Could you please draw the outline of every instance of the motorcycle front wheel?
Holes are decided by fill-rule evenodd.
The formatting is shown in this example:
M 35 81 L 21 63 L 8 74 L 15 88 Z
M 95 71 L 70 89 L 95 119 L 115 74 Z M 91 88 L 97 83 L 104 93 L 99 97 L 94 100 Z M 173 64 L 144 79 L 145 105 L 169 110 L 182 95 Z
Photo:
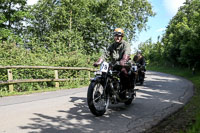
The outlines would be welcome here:
M 87 98 L 88 106 L 92 114 L 94 114 L 96 116 L 102 116 L 106 111 L 108 107 L 109 103 L 109 99 L 105 92 L 105 91 L 102 84 L 98 82 L 92 81 L 89 86 L 87 94 Z

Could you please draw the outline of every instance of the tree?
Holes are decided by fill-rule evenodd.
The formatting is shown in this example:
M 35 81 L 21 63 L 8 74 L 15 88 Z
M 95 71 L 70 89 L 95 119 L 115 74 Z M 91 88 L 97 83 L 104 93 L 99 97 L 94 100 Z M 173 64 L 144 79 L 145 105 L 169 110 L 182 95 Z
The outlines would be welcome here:
M 1 0 L 0 3 L 0 40 L 5 41 L 12 38 L 13 37 L 15 41 L 21 40 L 20 39 L 19 35 L 20 37 L 22 34 L 24 25 L 23 22 L 28 14 L 28 13 L 26 10 L 26 0 L 14 0 L 16 1 L 10 0 Z
M 192 66 L 196 66 L 194 65 L 200 62 L 199 61 L 198 57 L 200 56 L 199 52 L 200 48 L 200 44 L 198 40 L 200 39 L 199 33 L 200 25 L 199 27 L 200 9 L 199 11 L 200 6 L 200 2 L 198 0 L 195 0 L 191 1 L 186 1 L 185 5 L 179 9 L 178 13 L 175 16 L 170 22 L 165 34 L 163 38 L 163 40 L 165 51 L 165 55 L 172 63 L 177 64 Z
M 102 49 L 106 47 L 110 44 L 114 28 L 119 27 L 123 28 L 127 34 L 126 38 L 130 41 L 134 39 L 136 30 L 140 31 L 146 28 L 146 23 L 149 17 L 154 15 L 151 5 L 147 0 L 108 0 L 100 0 L 96 1 L 92 0 L 40 0 L 37 4 L 32 7 L 31 12 L 34 17 L 29 28 L 30 34 L 32 38 L 33 34 L 39 41 L 44 46 L 50 49 L 60 42 L 60 44 L 64 44 L 64 47 L 69 50 L 74 50 L 74 46 L 77 50 L 77 48 L 84 49 L 83 51 L 87 53 L 99 52 L 101 48 Z M 57 34 L 61 36 L 57 36 L 56 41 L 53 36 Z M 50 43 L 55 41 L 55 44 Z
M 173 65 L 177 65 L 192 67 L 196 67 L 200 65 L 200 59 L 199 61 L 200 53 L 200 42 L 199 44 L 200 36 L 200 22 L 199 24 L 200 16 L 200 1 L 198 0 L 188 0 L 184 3 L 185 5 L 181 7 L 177 13 L 172 19 L 166 29 L 166 31 L 162 38 L 161 42 L 158 41 L 157 43 L 152 43 L 151 40 L 147 40 L 146 42 L 141 44 L 139 48 L 143 50 L 148 60 L 152 63 L 160 62 L 165 61 L 165 63 L 169 63 Z

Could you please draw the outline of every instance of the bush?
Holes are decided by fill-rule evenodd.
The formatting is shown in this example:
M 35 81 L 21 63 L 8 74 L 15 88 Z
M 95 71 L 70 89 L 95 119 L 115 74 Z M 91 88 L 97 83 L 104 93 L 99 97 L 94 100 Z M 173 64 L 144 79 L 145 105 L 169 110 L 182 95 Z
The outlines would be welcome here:
M 16 45 L 16 43 L 5 43 L 5 42 L 0 44 L 0 65 L 3 66 L 12 66 L 16 65 L 31 66 L 47 66 L 70 67 L 89 67 L 93 66 L 91 64 L 96 60 L 97 56 L 89 56 L 84 54 L 79 51 L 74 51 L 66 53 L 62 53 L 50 52 L 43 48 L 26 49 L 20 46 Z M 13 69 L 13 79 L 53 79 L 54 77 L 54 70 L 42 69 Z M 14 86 L 15 90 L 14 91 L 20 92 L 36 90 L 44 88 L 54 87 L 55 83 L 51 82 L 44 82 L 40 83 L 27 83 L 15 84 Z M 59 70 L 59 78 L 83 78 L 88 76 L 86 71 L 63 70 Z M 64 82 L 60 83 L 60 86 L 76 87 L 80 85 L 83 85 L 88 83 L 88 81 L 71 81 L 69 82 Z M 4 81 L 8 80 L 7 75 L 7 70 L 3 69 L 0 69 L 0 81 Z M 0 87 L 0 91 L 8 91 L 8 89 L 7 85 L 1 85 Z

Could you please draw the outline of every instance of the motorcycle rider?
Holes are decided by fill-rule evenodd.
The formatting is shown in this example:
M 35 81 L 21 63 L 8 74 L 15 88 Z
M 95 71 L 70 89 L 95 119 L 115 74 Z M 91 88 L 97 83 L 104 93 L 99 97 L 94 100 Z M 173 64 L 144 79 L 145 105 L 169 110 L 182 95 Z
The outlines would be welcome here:
M 133 61 L 136 63 L 140 64 L 141 66 L 145 66 L 145 59 L 143 55 L 142 54 L 141 50 L 138 50 L 136 55 L 134 56 Z
M 144 77 L 145 75 L 142 76 L 143 72 L 142 74 L 142 70 L 146 71 L 145 66 L 146 65 L 144 56 L 142 54 L 141 50 L 138 50 L 136 55 L 134 56 L 133 60 L 136 64 L 137 63 L 139 69 L 138 70 L 139 79 L 142 83 L 144 81 Z
M 122 84 L 124 90 L 130 89 L 131 85 L 130 84 L 130 76 L 128 74 L 129 69 L 130 69 L 126 64 L 129 60 L 131 52 L 131 48 L 129 43 L 124 40 L 123 41 L 124 33 L 123 29 L 119 28 L 116 28 L 114 31 L 114 43 L 109 46 L 107 50 L 98 60 L 98 61 L 93 64 L 96 67 L 101 64 L 104 60 L 108 60 L 113 64 L 115 64 L 118 60 L 121 67 L 120 80 Z

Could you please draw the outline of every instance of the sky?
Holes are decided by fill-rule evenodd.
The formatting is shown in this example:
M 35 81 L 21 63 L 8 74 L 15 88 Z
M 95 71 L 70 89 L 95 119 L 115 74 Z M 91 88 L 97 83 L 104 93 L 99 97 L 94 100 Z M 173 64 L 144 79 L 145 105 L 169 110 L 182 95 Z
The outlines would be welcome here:
M 149 20 L 147 24 L 148 28 L 147 31 L 143 31 L 140 33 L 138 33 L 136 39 L 135 37 L 135 41 L 131 42 L 132 44 L 132 53 L 136 51 L 133 49 L 138 49 L 138 45 L 142 42 L 144 42 L 150 38 L 152 38 L 152 41 L 155 42 L 157 41 L 158 36 L 163 36 L 161 35 L 165 33 L 164 32 L 169 22 L 177 12 L 179 7 L 182 6 L 185 1 L 186 0 L 147 0 L 152 4 L 153 8 L 153 11 L 156 12 L 156 16 L 149 18 Z M 38 0 L 28 0 L 28 5 L 32 5 L 36 3 L 37 3 Z
M 165 30 L 168 25 L 170 21 L 177 12 L 180 6 L 182 6 L 185 1 L 186 0 L 149 0 L 153 7 L 153 11 L 156 12 L 156 16 L 149 18 L 147 25 L 149 27 L 147 31 L 143 31 L 137 35 L 136 41 L 132 42 L 132 52 L 133 50 L 138 48 L 138 44 L 139 44 L 142 42 L 144 42 L 150 38 L 152 38 L 153 43 L 154 42 L 157 42 L 158 36 L 162 36 L 164 34 Z
M 36 4 L 38 0 L 27 0 L 27 4 L 30 5 Z

